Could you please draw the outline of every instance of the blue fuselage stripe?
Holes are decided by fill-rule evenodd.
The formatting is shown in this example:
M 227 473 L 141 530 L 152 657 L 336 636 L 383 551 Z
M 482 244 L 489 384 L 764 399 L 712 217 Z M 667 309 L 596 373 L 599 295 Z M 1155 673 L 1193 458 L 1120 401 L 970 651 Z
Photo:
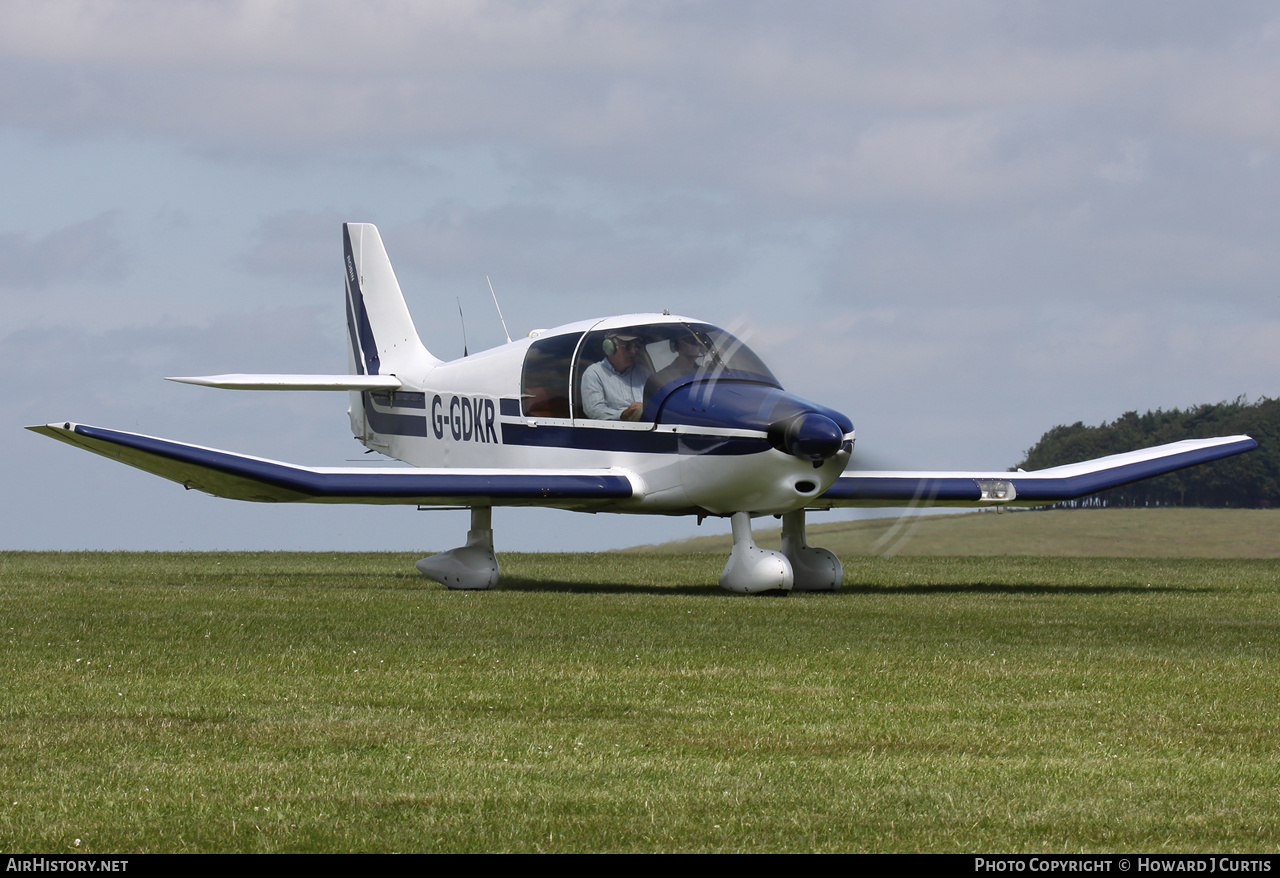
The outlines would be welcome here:
M 428 433 L 428 423 L 425 415 L 414 415 L 383 412 L 375 407 L 371 398 L 373 393 L 366 391 L 362 395 L 366 421 L 371 429 L 380 434 L 425 437 Z
M 588 420 L 554 423 L 539 419 L 519 420 L 519 400 L 504 396 L 497 400 L 497 412 L 505 419 L 500 425 L 502 445 L 645 454 L 739 456 L 757 454 L 777 447 L 768 436 L 775 419 L 793 417 L 799 412 L 818 412 L 839 420 L 839 429 L 853 429 L 845 416 L 788 394 L 752 375 L 728 374 L 713 381 L 674 383 L 666 389 L 659 422 L 644 430 L 613 422 Z M 405 413 L 387 412 L 385 408 L 417 408 L 428 403 L 429 393 L 366 394 L 363 404 L 369 425 L 379 434 L 442 437 L 434 402 L 428 419 Z M 720 427 L 748 431 L 756 435 L 724 436 L 694 431 Z M 492 432 L 495 409 L 492 399 L 485 399 L 486 422 Z M 497 431 L 485 441 L 498 441 Z M 433 398 L 437 404 L 443 397 L 437 393 Z M 371 399 L 382 408 L 374 408 Z
M 663 432 L 626 430 L 545 424 L 533 427 L 517 423 L 501 423 L 502 445 L 653 454 L 670 454 L 732 456 L 755 454 L 770 450 L 771 446 L 765 437 L 731 437 Z M 430 419 L 422 415 L 385 412 L 375 407 L 366 392 L 363 406 L 367 422 L 376 433 L 427 438 L 430 434 Z
M 745 455 L 768 451 L 771 447 L 765 437 L 730 437 L 690 434 L 651 430 L 642 431 L 581 426 L 539 424 L 535 427 L 517 423 L 502 423 L 502 440 L 504 445 L 509 445 L 655 454 L 720 455 Z

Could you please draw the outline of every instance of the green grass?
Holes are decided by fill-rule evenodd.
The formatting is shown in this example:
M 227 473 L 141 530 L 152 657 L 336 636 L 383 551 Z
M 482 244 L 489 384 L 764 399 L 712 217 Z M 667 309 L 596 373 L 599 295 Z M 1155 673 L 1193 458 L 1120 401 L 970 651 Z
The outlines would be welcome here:
M 714 555 L 503 555 L 504 583 L 493 593 L 452 593 L 414 574 L 410 555 L 3 553 L 0 557 L 3 698 L 0 703 L 0 846 L 5 852 L 282 851 L 1280 851 L 1280 565 L 1277 561 L 1026 558 L 848 558 L 845 590 L 836 594 L 740 598 L 712 586 L 725 559 Z
M 1063 556 L 1086 557 L 1280 558 L 1280 510 L 1163 508 L 1157 509 L 1049 510 L 1012 510 L 1000 515 L 993 511 L 949 515 L 905 516 L 824 523 L 821 512 L 809 515 L 809 543 L 829 548 L 840 556 L 897 555 Z M 643 546 L 631 551 L 654 552 L 728 552 L 733 542 L 728 534 L 693 538 L 656 546 Z M 771 519 L 760 519 L 755 530 L 759 545 L 776 549 L 780 541 L 780 528 L 767 526 Z

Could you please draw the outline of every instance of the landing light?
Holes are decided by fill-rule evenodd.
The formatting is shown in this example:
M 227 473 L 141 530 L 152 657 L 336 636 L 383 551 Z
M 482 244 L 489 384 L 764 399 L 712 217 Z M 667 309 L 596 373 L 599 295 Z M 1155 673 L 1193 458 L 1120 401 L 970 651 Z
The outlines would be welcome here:
M 981 500 L 991 502 L 1007 502 L 1016 499 L 1016 490 L 1012 482 L 1004 480 L 977 480 L 981 493 Z

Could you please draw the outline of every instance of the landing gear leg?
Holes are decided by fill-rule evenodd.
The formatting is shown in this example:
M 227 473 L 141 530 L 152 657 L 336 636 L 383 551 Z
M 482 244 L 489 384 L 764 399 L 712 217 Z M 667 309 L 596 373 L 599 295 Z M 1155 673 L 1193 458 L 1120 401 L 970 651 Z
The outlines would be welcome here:
M 795 591 L 834 591 L 841 587 L 843 579 L 843 566 L 839 559 L 829 550 L 807 546 L 805 531 L 805 510 L 801 509 L 783 515 L 782 540 L 782 553 L 789 560 L 793 573 Z
M 734 545 L 727 563 L 719 579 L 720 586 L 729 591 L 740 593 L 754 593 L 772 590 L 791 590 L 793 583 L 792 565 L 782 553 L 758 547 L 754 542 L 749 513 L 739 512 L 731 515 Z
M 499 569 L 493 547 L 493 533 L 491 525 L 491 506 L 471 508 L 471 528 L 468 532 L 466 545 L 419 560 L 415 566 L 424 575 L 453 589 L 484 590 L 495 588 L 499 579 Z

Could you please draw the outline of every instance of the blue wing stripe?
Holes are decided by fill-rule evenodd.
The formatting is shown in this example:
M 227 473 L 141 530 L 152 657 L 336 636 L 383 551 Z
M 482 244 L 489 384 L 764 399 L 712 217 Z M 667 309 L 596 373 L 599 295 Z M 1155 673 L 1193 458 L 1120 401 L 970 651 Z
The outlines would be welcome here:
M 1168 456 L 1066 478 L 1055 479 L 1051 477 L 1033 478 L 1011 478 L 1020 499 L 1051 501 L 1068 500 L 1252 450 L 1258 446 L 1254 439 L 1242 439 L 1232 443 L 1172 454 Z
M 1160 456 L 1129 463 L 1119 463 L 1108 466 L 1104 459 L 1099 461 L 1096 469 L 1072 475 L 1053 475 L 1053 469 L 1030 473 L 918 474 L 875 474 L 842 476 L 820 498 L 838 503 L 890 502 L 959 503 L 981 501 L 982 492 L 977 481 L 997 480 L 1012 483 L 1016 494 L 1013 504 L 1048 503 L 1066 501 L 1251 450 L 1257 447 L 1257 442 L 1247 436 L 1236 440 L 1183 451 L 1172 450 Z
M 72 432 L 84 437 L 139 451 L 145 454 L 213 471 L 304 496 L 297 498 L 382 498 L 389 499 L 486 497 L 502 500 L 614 499 L 631 497 L 634 491 L 626 476 L 541 474 L 494 474 L 419 472 L 409 469 L 392 473 L 344 473 L 322 472 L 154 438 L 84 425 L 75 425 Z
M 875 500 L 879 501 L 928 502 L 977 502 L 981 497 L 981 492 L 973 478 L 939 478 L 855 476 L 842 476 L 823 494 L 821 499 L 843 501 Z

